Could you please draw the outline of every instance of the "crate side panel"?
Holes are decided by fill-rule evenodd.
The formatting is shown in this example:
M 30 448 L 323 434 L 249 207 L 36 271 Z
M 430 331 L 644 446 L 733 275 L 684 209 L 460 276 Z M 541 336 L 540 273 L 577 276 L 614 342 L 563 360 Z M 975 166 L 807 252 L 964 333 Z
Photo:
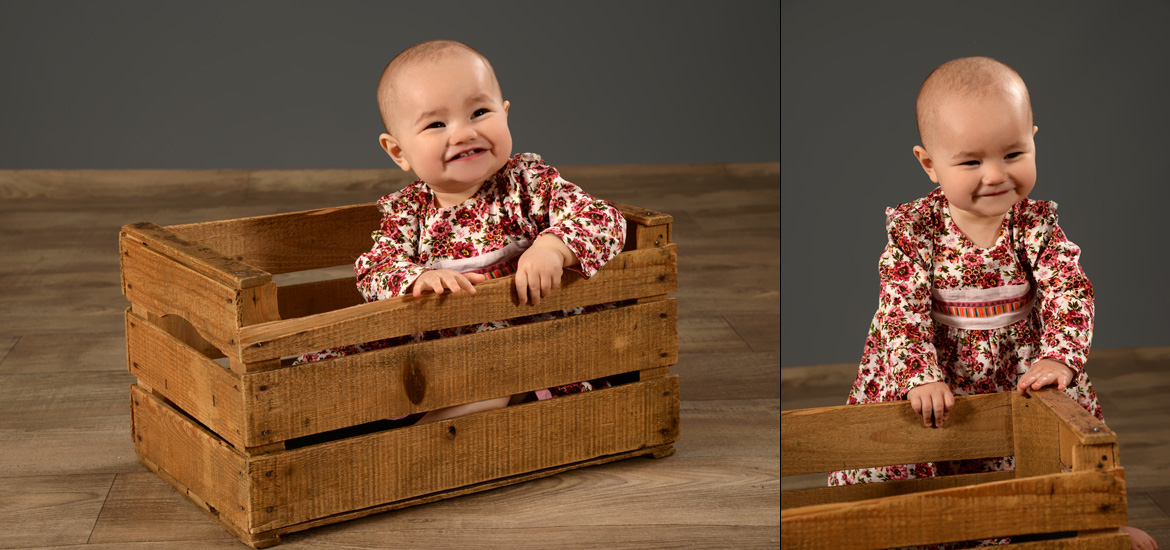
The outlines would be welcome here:
M 151 462 L 159 470 L 175 480 L 208 506 L 221 521 L 237 526 L 241 531 L 248 531 L 248 478 L 247 458 L 225 442 L 199 426 L 171 407 L 137 386 L 131 386 L 131 397 L 133 436 L 136 452 Z
M 154 315 L 178 315 L 197 328 L 206 340 L 229 355 L 237 346 L 237 331 L 239 324 L 239 302 L 241 291 L 220 283 L 190 269 L 140 244 L 126 239 L 121 239 L 124 293 L 131 303 L 140 304 Z
M 336 266 L 354 262 L 359 255 L 370 250 L 372 244 L 371 233 L 380 228 L 380 215 L 374 203 L 272 215 L 172 226 L 167 228 L 190 240 L 211 248 L 226 256 L 239 259 L 268 273 L 277 274 Z
M 623 252 L 587 281 L 575 273 L 566 273 L 560 289 L 538 306 L 518 304 L 511 276 L 479 284 L 475 295 L 430 294 L 418 299 L 408 296 L 389 299 L 307 317 L 245 327 L 241 331 L 243 360 L 248 362 L 259 361 L 310 352 L 330 347 L 361 343 L 422 332 L 610 302 L 667 294 L 677 289 L 677 248 L 673 244 L 660 248 Z
M 1018 477 L 1038 476 L 1060 472 L 1060 425 L 1054 413 L 1038 399 L 1022 396 L 1012 393 L 1014 452 L 1015 471 Z
M 948 460 L 1009 456 L 1013 454 L 1011 398 L 1006 393 L 958 397 L 947 423 L 941 428 L 924 428 L 921 418 L 906 401 L 787 411 L 782 411 L 782 476 L 788 476 L 856 468 Z
M 1127 524 L 1124 477 L 1119 468 L 1111 471 L 1092 471 L 1081 473 L 1054 474 L 857 502 L 820 505 L 782 510 L 781 517 L 784 548 L 885 548 L 970 540 L 1013 535 L 1094 529 L 1115 528 Z M 936 511 L 929 521 L 922 521 L 922 510 Z M 901 522 L 890 518 L 905 518 Z
M 131 373 L 212 431 L 238 448 L 245 447 L 243 424 L 244 414 L 242 384 L 239 377 L 143 318 L 128 310 L 126 314 L 127 348 Z
M 642 369 L 669 365 L 677 362 L 677 306 L 675 299 L 630 306 L 460 336 L 404 345 L 244 376 L 244 398 L 250 413 L 247 428 L 249 445 L 283 440 L 387 418 L 510 395 Z
M 279 312 L 281 319 L 291 319 L 345 308 L 366 303 L 356 286 L 355 277 L 346 278 L 318 281 L 278 287 Z
M 253 471 L 254 524 L 258 530 L 269 530 L 341 513 L 603 456 L 670 443 L 678 439 L 678 377 L 671 377 L 485 412 L 419 426 L 403 428 L 257 457 Z

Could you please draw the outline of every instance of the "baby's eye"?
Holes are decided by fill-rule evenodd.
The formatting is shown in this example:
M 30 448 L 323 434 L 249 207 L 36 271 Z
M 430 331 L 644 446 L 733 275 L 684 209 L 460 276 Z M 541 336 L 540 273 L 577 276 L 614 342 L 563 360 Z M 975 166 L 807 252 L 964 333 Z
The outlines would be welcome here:
M 1022 152 L 1013 152 L 1005 156 L 1005 158 L 1010 159 L 1016 158 L 1017 157 L 1023 154 Z
M 438 128 L 442 128 L 445 127 L 445 124 L 441 122 L 435 121 L 437 122 L 433 122 L 426 126 L 426 129 Z
M 961 165 L 968 166 L 977 166 L 979 165 L 979 161 L 975 160 L 971 160 L 961 163 Z
M 480 108 L 473 112 L 472 118 L 475 118 L 481 116 L 490 112 L 488 109 L 484 108 Z

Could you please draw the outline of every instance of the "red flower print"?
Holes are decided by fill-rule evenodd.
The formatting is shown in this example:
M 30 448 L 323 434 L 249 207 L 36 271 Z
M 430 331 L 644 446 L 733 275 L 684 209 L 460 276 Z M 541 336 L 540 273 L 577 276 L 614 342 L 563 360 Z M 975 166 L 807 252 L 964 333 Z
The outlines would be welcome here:
M 473 257 L 477 254 L 475 248 L 471 243 L 465 242 L 454 243 L 451 249 L 451 258 L 468 258 Z

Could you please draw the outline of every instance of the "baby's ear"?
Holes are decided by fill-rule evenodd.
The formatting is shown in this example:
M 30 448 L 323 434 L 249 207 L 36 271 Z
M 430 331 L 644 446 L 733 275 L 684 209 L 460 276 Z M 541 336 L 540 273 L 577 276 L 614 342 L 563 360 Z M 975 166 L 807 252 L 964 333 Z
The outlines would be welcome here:
M 933 160 L 925 148 L 919 145 L 913 147 L 913 153 L 923 169 L 934 184 L 935 183 L 939 183 L 934 167 Z
M 403 171 L 410 171 L 411 169 L 408 161 L 403 154 L 402 148 L 396 139 L 388 133 L 384 133 L 379 136 L 379 142 L 381 146 L 385 151 Z

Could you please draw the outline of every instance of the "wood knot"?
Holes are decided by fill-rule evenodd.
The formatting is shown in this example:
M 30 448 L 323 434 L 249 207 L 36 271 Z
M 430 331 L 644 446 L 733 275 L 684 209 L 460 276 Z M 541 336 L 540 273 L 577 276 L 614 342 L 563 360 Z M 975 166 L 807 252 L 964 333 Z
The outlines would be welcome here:
M 426 378 L 425 373 L 422 368 L 416 361 L 413 356 L 407 359 L 407 364 L 403 371 L 403 385 L 408 398 L 410 402 L 416 405 L 420 404 L 424 399 L 426 392 Z

